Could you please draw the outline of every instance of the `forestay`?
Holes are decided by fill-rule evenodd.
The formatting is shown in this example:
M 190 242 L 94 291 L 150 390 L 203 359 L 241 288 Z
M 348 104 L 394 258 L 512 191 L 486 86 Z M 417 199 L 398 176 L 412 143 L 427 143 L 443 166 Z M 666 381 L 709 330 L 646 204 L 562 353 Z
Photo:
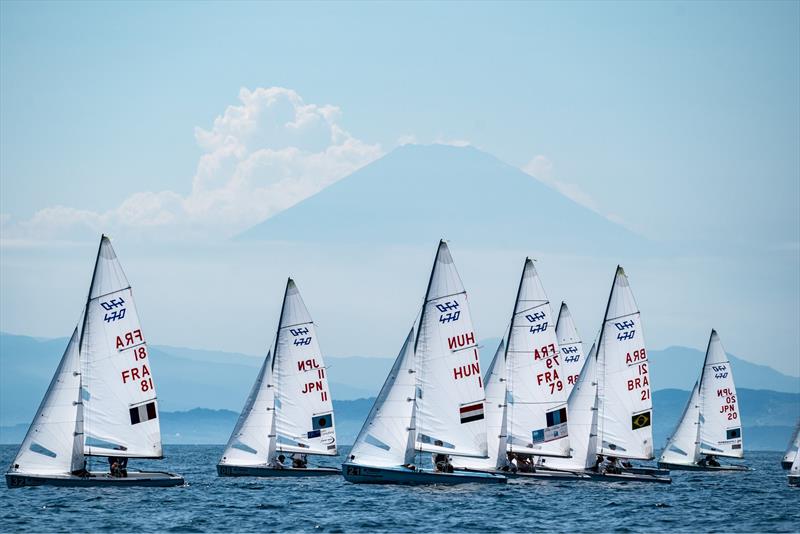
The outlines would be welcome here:
M 596 378 L 597 370 L 596 345 L 593 343 L 584 365 L 568 399 L 570 452 L 570 458 L 547 458 L 546 465 L 553 468 L 579 471 L 593 466 L 596 460 L 597 444 L 597 383 Z
M 485 390 L 486 396 L 485 411 L 487 431 L 488 458 L 455 457 L 452 462 L 455 467 L 483 470 L 493 470 L 501 468 L 507 464 L 507 449 L 506 438 L 507 408 L 505 343 L 502 339 L 489 366 L 485 380 Z
M 679 423 L 662 452 L 659 461 L 674 464 L 694 465 L 699 458 L 699 447 L 698 439 L 700 415 L 700 404 L 699 381 L 696 381 Z
M 333 409 L 325 365 L 317 339 L 316 329 L 294 281 L 289 279 L 286 287 L 274 352 L 273 377 L 275 387 L 276 449 L 283 452 L 323 455 L 337 455 Z
M 423 451 L 465 456 L 487 457 L 486 423 L 484 417 L 484 392 L 480 368 L 478 347 L 470 315 L 467 295 L 446 244 L 442 240 L 438 248 L 423 306 L 415 347 L 418 374 L 416 449 Z
M 567 416 L 567 393 L 556 334 L 556 326 L 550 304 L 532 261 L 526 258 L 519 286 L 512 319 L 506 356 L 508 368 L 508 450 L 515 453 L 565 457 L 569 455 Z
M 784 456 L 781 462 L 789 463 L 791 464 L 798 455 L 798 451 L 800 448 L 800 419 L 797 424 Z
M 610 295 L 598 347 L 598 452 L 604 455 L 634 459 L 653 459 L 652 430 L 652 406 L 647 354 L 639 312 L 626 275 L 622 268 L 618 266 Z
M 129 283 L 108 238 L 102 236 L 86 308 L 80 347 L 82 366 L 82 392 L 84 417 L 85 451 L 86 455 L 155 458 L 162 457 L 162 449 L 155 384 L 145 336 L 142 330 Z
M 729 361 L 716 331 L 712 329 L 701 377 L 700 392 L 699 441 L 700 453 L 737 458 L 743 458 L 743 448 L 741 420 L 731 365 Z
M 13 462 L 10 472 L 53 475 L 70 473 L 83 467 L 83 438 L 80 418 L 80 366 L 78 345 L 79 327 L 76 327 L 50 384 L 32 423 Z
M 556 334 L 559 350 L 561 356 L 562 378 L 564 384 L 566 397 L 568 398 L 576 382 L 585 363 L 584 350 L 583 344 L 578 333 L 569 309 L 566 303 L 562 301 L 556 324 Z
M 274 419 L 274 388 L 272 384 L 272 354 L 270 350 L 264 361 L 262 367 L 252 388 L 227 445 L 220 463 L 224 465 L 252 466 L 269 464 L 275 450 Z
M 381 467 L 392 467 L 410 464 L 414 462 L 414 436 L 412 424 L 416 386 L 416 378 L 413 346 L 414 342 L 414 329 L 412 328 L 408 335 L 402 348 L 359 434 L 351 451 L 350 460 L 353 464 Z

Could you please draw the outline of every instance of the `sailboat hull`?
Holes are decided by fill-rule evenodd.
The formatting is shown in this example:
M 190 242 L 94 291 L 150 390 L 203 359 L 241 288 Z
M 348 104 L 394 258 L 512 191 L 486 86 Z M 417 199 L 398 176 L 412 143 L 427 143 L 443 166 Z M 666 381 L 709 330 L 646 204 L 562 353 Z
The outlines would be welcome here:
M 510 480 L 539 480 L 546 481 L 550 480 L 557 481 L 587 480 L 591 477 L 582 473 L 564 470 L 537 469 L 535 472 L 489 471 L 479 471 L 466 468 L 456 470 L 468 473 L 488 473 L 501 476 L 504 476 Z
M 217 465 L 217 472 L 219 477 L 309 477 L 339 475 L 341 474 L 341 470 L 334 468 L 321 467 L 313 468 L 274 468 L 266 466 L 247 466 Z
M 537 468 L 537 475 L 541 475 L 548 472 L 563 475 L 570 472 L 581 476 L 575 480 L 607 482 L 636 482 L 671 483 L 671 478 L 660 474 L 634 473 L 629 471 L 616 474 L 606 473 L 600 473 L 592 471 L 578 471 L 556 470 L 550 470 L 546 468 Z
M 670 474 L 670 470 L 668 466 L 659 464 L 659 467 L 639 466 L 632 467 L 628 468 L 624 467 L 622 468 L 624 473 L 630 473 L 642 475 L 648 475 L 667 476 Z
M 434 484 L 448 485 L 472 483 L 507 483 L 507 477 L 493 473 L 456 471 L 452 473 L 445 473 L 423 470 L 413 470 L 402 467 L 372 467 L 350 464 L 343 464 L 342 473 L 345 479 L 352 483 L 375 484 L 429 485 Z
M 663 462 L 658 462 L 659 467 L 666 468 L 670 470 L 698 471 L 709 472 L 740 472 L 753 471 L 750 467 L 739 465 L 702 466 L 694 464 L 675 464 Z
M 129 472 L 127 477 L 113 477 L 107 472 L 91 472 L 91 476 L 61 475 L 41 475 L 10 473 L 6 473 L 6 482 L 8 488 L 36 486 L 85 487 L 161 487 L 182 486 L 186 484 L 184 478 L 179 475 L 166 472 Z

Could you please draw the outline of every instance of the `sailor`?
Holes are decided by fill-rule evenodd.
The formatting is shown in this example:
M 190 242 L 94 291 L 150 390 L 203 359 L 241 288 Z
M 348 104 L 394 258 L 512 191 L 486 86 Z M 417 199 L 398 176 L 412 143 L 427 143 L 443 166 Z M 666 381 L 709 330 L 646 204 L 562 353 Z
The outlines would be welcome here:
M 706 459 L 709 466 L 716 467 L 720 467 L 720 464 L 716 459 L 714 455 L 707 455 Z
M 118 473 L 120 477 L 128 477 L 127 469 L 128 457 L 117 457 L 118 469 Z
M 520 472 L 524 472 L 526 473 L 536 471 L 531 460 L 531 457 L 527 456 L 519 456 L 518 459 L 518 468 Z
M 605 472 L 611 474 L 618 474 L 622 473 L 622 469 L 617 458 L 616 457 L 610 456 L 605 467 Z
M 272 459 L 270 463 L 270 466 L 276 469 L 282 469 L 286 468 L 285 462 L 286 458 L 283 454 L 281 454 L 277 457 Z
M 449 473 L 453 473 L 453 467 L 450 461 L 449 456 L 441 453 L 435 453 L 433 459 L 435 467 L 438 472 Z
M 303 454 L 298 455 L 292 454 L 292 468 L 302 469 L 307 468 L 307 455 Z
M 591 469 L 596 472 L 600 472 L 600 467 L 603 463 L 604 462 L 604 458 L 602 455 L 598 454 L 594 465 Z
M 108 456 L 108 460 L 110 468 L 110 475 L 113 477 L 120 477 L 120 469 L 118 459 L 117 457 Z
M 621 462 L 622 469 L 632 469 L 633 467 L 632 463 L 628 460 L 626 459 Z

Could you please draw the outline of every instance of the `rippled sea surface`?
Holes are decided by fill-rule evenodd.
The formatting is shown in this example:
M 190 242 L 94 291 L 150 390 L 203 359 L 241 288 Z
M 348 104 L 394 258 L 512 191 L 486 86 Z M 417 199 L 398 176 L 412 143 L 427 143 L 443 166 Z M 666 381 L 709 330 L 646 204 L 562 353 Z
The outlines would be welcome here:
M 223 446 L 166 446 L 166 460 L 128 466 L 183 473 L 189 486 L 174 488 L 101 489 L 39 488 L 0 489 L 0 531 L 207 532 L 230 531 L 404 532 L 527 532 L 534 531 L 713 532 L 797 532 L 800 528 L 800 489 L 787 486 L 786 472 L 780 468 L 780 453 L 750 452 L 747 463 L 756 469 L 752 472 L 710 474 L 673 472 L 673 485 L 620 483 L 511 482 L 506 485 L 468 485 L 452 487 L 413 487 L 352 485 L 337 477 L 299 479 L 217 478 L 215 467 Z M 0 445 L 0 460 L 4 467 L 11 463 L 17 447 Z

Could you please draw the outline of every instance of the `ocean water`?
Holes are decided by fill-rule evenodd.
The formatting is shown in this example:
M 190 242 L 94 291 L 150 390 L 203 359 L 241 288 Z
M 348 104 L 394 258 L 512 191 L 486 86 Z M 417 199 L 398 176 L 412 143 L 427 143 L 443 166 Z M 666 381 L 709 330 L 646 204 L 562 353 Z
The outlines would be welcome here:
M 479 485 L 419 487 L 351 485 L 339 477 L 297 479 L 217 478 L 215 467 L 223 446 L 166 446 L 166 459 L 158 462 L 133 461 L 130 466 L 183 473 L 189 486 L 174 488 L 104 489 L 39 488 L 0 489 L 0 532 L 209 532 L 232 531 L 370 532 L 524 532 L 537 531 L 596 532 L 800 532 L 800 489 L 787 486 L 786 472 L 780 468 L 781 453 L 750 452 L 747 462 L 755 472 L 710 474 L 673 472 L 673 485 L 620 483 L 510 482 L 506 485 Z M 16 446 L 0 446 L 0 463 L 9 465 L 16 451 Z M 325 459 L 319 464 L 336 465 L 336 459 Z

